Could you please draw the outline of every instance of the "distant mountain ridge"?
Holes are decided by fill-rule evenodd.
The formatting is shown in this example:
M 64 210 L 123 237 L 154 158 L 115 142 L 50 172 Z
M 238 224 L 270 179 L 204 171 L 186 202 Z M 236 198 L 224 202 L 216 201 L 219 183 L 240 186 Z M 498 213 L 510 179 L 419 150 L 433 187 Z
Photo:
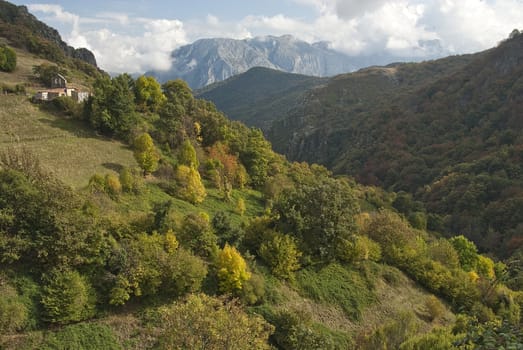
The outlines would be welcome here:
M 244 73 L 231 77 L 224 81 L 214 83 L 195 92 L 196 96 L 213 102 L 219 110 L 223 111 L 231 119 L 238 120 L 266 131 L 270 128 L 274 120 L 286 116 L 287 112 L 294 108 L 304 94 L 309 90 L 327 83 L 330 78 L 325 78 L 289 73 L 262 67 L 255 67 Z
M 146 73 L 155 77 L 162 82 L 172 79 L 180 78 L 186 81 L 193 88 L 200 88 L 212 83 L 224 80 L 230 77 L 244 72 L 254 67 L 264 67 L 288 72 L 320 77 L 329 76 L 352 71 L 357 67 L 351 63 L 351 58 L 339 52 L 329 49 L 327 44 L 323 42 L 312 44 L 299 40 L 290 35 L 285 35 L 280 37 L 272 36 L 258 37 L 251 39 L 240 40 L 220 38 L 212 39 L 203 39 L 177 49 L 173 53 L 173 66 L 169 71 L 163 72 L 159 71 Z
M 56 61 L 61 61 L 64 56 L 80 60 L 97 67 L 97 63 L 94 54 L 89 50 L 85 48 L 81 48 L 75 49 L 63 41 L 57 30 L 40 21 L 33 15 L 28 10 L 26 6 L 17 6 L 6 1 L 0 0 L 0 36 L 9 40 L 13 46 L 21 48 L 45 58 Z

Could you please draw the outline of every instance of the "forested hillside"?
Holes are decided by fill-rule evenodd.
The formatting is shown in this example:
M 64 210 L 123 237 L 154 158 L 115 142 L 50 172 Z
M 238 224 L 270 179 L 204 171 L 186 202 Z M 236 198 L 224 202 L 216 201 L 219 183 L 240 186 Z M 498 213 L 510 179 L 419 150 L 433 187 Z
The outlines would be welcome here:
M 100 73 L 90 79 L 66 62 L 34 61 L 38 69 L 28 69 L 33 56 L 15 49 L 22 65 L 1 75 L 21 88 L 5 89 L 0 98 L 0 124 L 9 128 L 0 138 L 0 346 L 1 349 L 421 349 L 521 348 L 522 344 L 521 317 L 523 294 L 514 264 L 480 254 L 473 242 L 460 235 L 447 240 L 425 229 L 420 211 L 406 218 L 399 203 L 411 203 L 406 195 L 360 184 L 350 177 L 335 177 L 323 166 L 289 161 L 273 151 L 261 131 L 227 119 L 211 102 L 195 98 L 186 83 L 176 79 L 162 84 L 145 75 L 135 79 L 125 73 L 112 78 Z M 26 94 L 41 77 L 42 64 L 90 86 L 90 99 L 80 104 L 65 96 L 35 104 Z
M 313 90 L 304 100 L 302 105 L 274 124 L 268 135 L 275 148 L 291 159 L 322 163 L 338 174 L 350 174 L 363 183 L 377 185 L 396 191 L 404 191 L 407 203 L 398 204 L 398 209 L 407 215 L 421 211 L 427 214 L 429 230 L 465 235 L 479 244 L 483 250 L 495 252 L 501 256 L 508 257 L 522 247 L 522 165 L 521 112 L 523 108 L 521 97 L 523 73 L 523 36 L 515 31 L 510 37 L 494 49 L 471 56 L 455 57 L 417 64 L 400 64 L 381 68 L 377 67 L 332 79 L 325 88 Z
M 326 83 L 328 79 L 288 73 L 266 68 L 256 67 L 242 74 L 234 76 L 223 82 L 212 84 L 195 92 L 196 96 L 213 102 L 219 110 L 224 112 L 231 119 L 241 121 L 250 126 L 260 128 L 265 131 L 269 129 L 274 121 L 283 116 L 289 111 L 297 107 L 303 96 L 308 90 Z

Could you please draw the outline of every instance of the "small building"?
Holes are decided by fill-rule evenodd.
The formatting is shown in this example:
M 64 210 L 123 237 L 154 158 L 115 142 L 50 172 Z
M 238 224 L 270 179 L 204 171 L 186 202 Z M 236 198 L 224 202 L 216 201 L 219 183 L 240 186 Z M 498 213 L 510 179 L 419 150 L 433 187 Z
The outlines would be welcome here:
M 51 87 L 52 89 L 59 88 L 63 88 L 63 89 L 67 88 L 67 82 L 66 78 L 62 75 L 60 74 L 56 74 L 51 80 Z
M 50 101 L 58 97 L 63 96 L 67 96 L 73 98 L 77 102 L 82 102 L 88 99 L 91 94 L 87 91 L 83 91 L 79 88 L 70 84 L 68 84 L 66 78 L 59 74 L 51 79 L 51 88 L 46 90 L 39 91 L 34 95 L 33 99 L 36 101 Z

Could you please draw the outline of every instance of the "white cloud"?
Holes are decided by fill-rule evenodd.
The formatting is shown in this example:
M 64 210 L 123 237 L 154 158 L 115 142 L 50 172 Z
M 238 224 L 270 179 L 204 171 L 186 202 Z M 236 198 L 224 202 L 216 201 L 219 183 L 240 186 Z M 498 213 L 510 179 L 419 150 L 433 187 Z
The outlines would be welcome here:
M 504 38 L 515 28 L 521 28 L 523 21 L 523 2 L 518 0 L 293 0 L 297 6 L 309 6 L 317 16 L 312 20 L 306 20 L 286 14 L 267 16 L 256 14 L 247 15 L 235 21 L 225 21 L 208 13 L 201 18 L 183 22 L 171 19 L 154 19 L 134 17 L 124 13 L 103 12 L 87 19 L 68 12 L 58 5 L 41 4 L 29 5 L 30 11 L 44 14 L 45 18 L 67 25 L 68 30 L 62 32 L 65 40 L 72 46 L 89 48 L 94 52 L 101 67 L 110 72 L 142 72 L 152 69 L 160 70 L 169 69 L 171 62 L 170 53 L 181 45 L 201 38 L 222 37 L 241 39 L 264 35 L 276 35 L 291 34 L 307 42 L 330 41 L 332 47 L 352 55 L 365 55 L 382 54 L 425 57 L 437 49 L 444 53 L 461 53 L 478 51 L 491 47 Z M 427 42 L 437 44 L 431 46 Z

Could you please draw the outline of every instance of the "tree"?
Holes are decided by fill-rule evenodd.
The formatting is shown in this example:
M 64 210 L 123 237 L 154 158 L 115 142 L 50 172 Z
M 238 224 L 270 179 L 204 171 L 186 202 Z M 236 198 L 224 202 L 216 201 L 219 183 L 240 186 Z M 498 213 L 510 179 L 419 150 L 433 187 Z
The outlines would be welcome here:
M 251 278 L 251 274 L 248 270 L 246 262 L 236 248 L 229 246 L 227 243 L 221 251 L 218 254 L 216 266 L 219 282 L 219 288 L 222 293 L 237 293 L 242 289 L 243 283 Z
M 176 171 L 175 178 L 177 182 L 177 194 L 180 198 L 188 201 L 194 204 L 199 204 L 205 199 L 206 195 L 206 191 L 201 179 L 199 172 L 194 168 L 183 165 L 179 165 Z
M 247 143 L 244 151 L 240 154 L 240 158 L 245 165 L 247 172 L 250 176 L 252 185 L 257 188 L 262 188 L 267 180 L 269 165 L 272 155 L 272 151 L 270 143 L 265 139 L 260 129 L 251 129 L 247 137 Z
M 148 133 L 144 133 L 137 138 L 134 143 L 134 156 L 138 164 L 143 170 L 145 175 L 156 170 L 158 166 L 158 162 L 160 157 L 154 145 L 153 141 L 151 137 Z
M 178 160 L 179 164 L 187 166 L 192 168 L 197 169 L 199 165 L 199 162 L 197 158 L 196 152 L 194 148 L 189 139 L 186 139 L 183 143 L 178 154 Z
M 86 279 L 81 276 L 77 271 L 71 270 L 60 271 L 56 269 L 45 275 L 44 279 L 45 283 L 43 287 L 41 301 L 44 311 L 44 318 L 48 321 L 53 323 L 64 324 L 83 320 L 93 315 L 94 311 L 95 298 L 92 290 Z
M 1 45 L 0 46 L 0 71 L 11 72 L 15 70 L 17 63 L 17 59 L 16 52 L 12 49 L 3 44 Z
M 93 93 L 89 99 L 85 106 L 84 115 L 94 128 L 99 131 L 110 136 L 116 135 L 125 139 L 129 137 L 129 132 L 137 124 L 137 117 L 135 110 L 134 80 L 127 74 L 123 74 L 111 79 L 106 76 L 102 76 L 95 81 L 93 85 Z
M 243 198 L 239 198 L 236 205 L 236 212 L 241 216 L 243 216 L 244 215 L 246 210 L 246 206 L 245 202 Z
M 275 204 L 273 210 L 274 214 L 279 216 L 278 225 L 280 232 L 292 234 L 297 238 L 303 252 L 321 259 L 332 260 L 337 256 L 339 243 L 343 240 L 352 237 L 357 231 L 355 216 L 359 211 L 359 206 L 351 188 L 347 183 L 327 177 L 321 177 L 308 183 L 300 183 L 293 189 L 285 190 Z
M 154 77 L 147 77 L 142 75 L 136 80 L 134 89 L 136 100 L 137 108 L 144 112 L 150 111 L 155 113 L 166 100 L 166 97 L 163 95 L 160 84 L 158 83 Z
M 33 67 L 32 72 L 37 76 L 41 83 L 47 86 L 52 86 L 52 80 L 55 76 L 59 74 L 64 76 L 66 75 L 66 71 L 58 66 L 45 63 Z
M 178 296 L 199 290 L 202 282 L 207 273 L 207 269 L 203 261 L 178 246 L 176 238 L 173 233 L 168 231 L 164 236 L 157 233 L 149 234 L 142 233 L 133 238 L 124 239 L 121 244 L 114 246 L 109 263 L 109 269 L 113 275 L 113 284 L 109 294 L 109 303 L 113 305 L 123 305 L 133 296 L 152 296 L 158 294 L 170 296 Z
M 185 301 L 176 303 L 170 306 L 160 307 L 160 317 L 159 326 L 162 330 L 159 339 L 159 349 L 212 349 L 235 350 L 259 350 L 271 348 L 267 341 L 274 328 L 261 317 L 247 314 L 236 301 L 227 301 L 202 294 L 196 294 L 188 297 Z
M 450 238 L 450 242 L 458 254 L 461 267 L 466 271 L 470 271 L 475 269 L 478 261 L 478 256 L 477 249 L 474 243 L 470 241 L 462 235 L 454 237 Z
M 216 256 L 217 249 L 217 238 L 212 231 L 209 219 L 206 213 L 192 213 L 185 216 L 182 221 L 178 236 L 183 246 L 200 256 L 208 258 Z
M 261 244 L 259 251 L 260 256 L 270 268 L 273 275 L 280 278 L 287 279 L 292 279 L 294 271 L 300 268 L 299 260 L 301 253 L 298 249 L 294 239 L 288 235 L 276 234 L 268 241 Z

